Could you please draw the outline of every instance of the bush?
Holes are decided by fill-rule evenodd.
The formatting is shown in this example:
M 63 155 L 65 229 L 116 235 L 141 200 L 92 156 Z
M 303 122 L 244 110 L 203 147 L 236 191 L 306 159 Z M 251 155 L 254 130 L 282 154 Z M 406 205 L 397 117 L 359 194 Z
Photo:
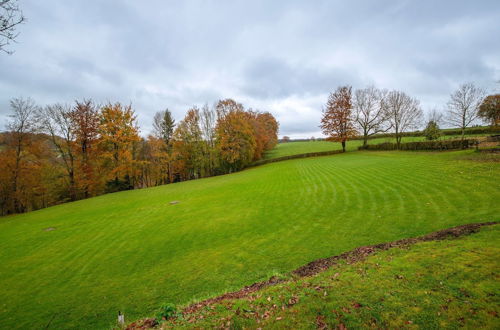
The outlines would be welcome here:
M 164 320 L 167 320 L 171 318 L 176 316 L 177 313 L 175 305 L 168 303 L 164 303 L 160 308 L 157 314 L 156 319 L 160 322 Z
M 478 140 L 472 139 L 467 139 L 465 140 L 454 140 L 432 141 L 415 142 L 401 143 L 399 150 L 444 150 L 465 149 L 474 146 Z M 380 144 L 370 145 L 357 147 L 360 150 L 397 150 L 397 143 L 382 143 Z
M 438 125 L 435 121 L 431 120 L 432 121 L 429 121 L 424 131 L 424 134 L 427 140 L 436 140 L 441 136 L 441 132 Z

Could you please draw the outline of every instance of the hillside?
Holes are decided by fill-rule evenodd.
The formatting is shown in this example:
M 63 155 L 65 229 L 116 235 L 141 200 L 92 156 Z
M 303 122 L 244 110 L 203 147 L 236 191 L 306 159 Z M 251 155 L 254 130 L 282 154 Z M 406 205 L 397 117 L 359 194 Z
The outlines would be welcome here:
M 499 220 L 499 163 L 476 161 L 474 151 L 444 153 L 360 152 L 288 161 L 257 167 L 234 174 L 140 190 L 115 193 L 19 215 L 0 218 L 0 281 L 4 302 L 0 311 L 0 323 L 3 327 L 34 328 L 48 326 L 55 328 L 104 328 L 115 324 L 116 314 L 120 309 L 130 321 L 152 315 L 163 302 L 182 304 L 230 291 L 277 274 L 285 273 L 312 260 L 341 253 L 359 246 L 412 237 L 459 224 Z
M 239 298 L 227 299 L 191 307 L 164 323 L 163 327 L 211 328 L 218 327 L 245 328 L 321 328 L 452 328 L 499 328 L 500 301 L 497 295 L 500 285 L 497 278 L 491 274 L 500 271 L 499 255 L 500 229 L 497 225 L 480 228 L 480 232 L 459 238 L 440 241 L 420 242 L 414 245 L 397 244 L 389 250 L 378 250 L 371 256 L 369 248 L 359 249 L 351 255 L 340 259 L 327 270 L 313 276 L 301 278 L 291 276 L 274 279 L 278 283 L 250 293 L 241 292 Z M 145 324 L 144 320 L 134 325 Z

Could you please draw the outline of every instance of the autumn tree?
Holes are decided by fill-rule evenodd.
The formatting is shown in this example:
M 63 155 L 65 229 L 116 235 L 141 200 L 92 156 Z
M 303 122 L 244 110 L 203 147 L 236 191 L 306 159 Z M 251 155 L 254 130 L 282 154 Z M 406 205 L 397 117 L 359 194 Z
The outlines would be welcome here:
M 455 91 L 450 95 L 450 99 L 447 104 L 448 108 L 447 115 L 447 119 L 450 124 L 460 128 L 461 130 L 461 139 L 464 140 L 465 129 L 473 123 L 478 117 L 478 111 L 480 106 L 483 101 L 485 94 L 484 90 L 476 86 L 472 83 L 464 83 Z
M 228 98 L 228 99 L 219 100 L 216 104 L 215 108 L 217 115 L 218 119 L 223 117 L 227 115 L 232 112 L 244 112 L 244 108 L 242 104 Z
M 329 140 L 341 142 L 343 152 L 345 152 L 346 141 L 356 135 L 356 131 L 354 127 L 354 120 L 352 114 L 352 103 L 351 86 L 343 86 L 338 88 L 335 92 L 330 93 L 327 103 L 324 109 L 320 127 Z
M 36 119 L 38 108 L 33 99 L 29 98 L 15 98 L 10 101 L 12 113 L 9 117 L 10 119 L 7 125 L 8 134 L 5 154 L 6 158 L 5 171 L 7 175 L 7 182 L 4 181 L 6 194 L 2 203 L 4 208 L 8 213 L 13 212 L 17 213 L 25 211 L 28 207 L 26 198 L 24 198 L 26 191 L 33 188 L 25 183 L 26 179 L 35 173 L 30 173 L 30 168 L 32 164 L 31 155 L 28 149 L 32 146 L 37 128 Z
M 200 110 L 196 107 L 189 109 L 185 117 L 177 126 L 174 132 L 174 155 L 176 163 L 176 169 L 182 179 L 186 180 L 198 178 L 204 176 L 203 167 L 203 156 L 202 133 L 200 126 Z
M 99 129 L 100 139 L 100 145 L 102 152 L 103 165 L 108 171 L 107 191 L 114 191 L 128 189 L 132 189 L 132 183 L 130 177 L 132 169 L 132 151 L 133 143 L 139 141 L 138 129 L 136 121 L 136 116 L 131 106 L 132 105 L 124 106 L 117 102 L 113 104 L 110 103 L 101 108 Z
M 253 133 L 254 131 L 251 123 L 250 123 L 242 105 L 230 99 L 219 101 L 216 107 L 218 116 L 216 128 L 216 136 L 218 152 L 224 165 L 229 172 L 241 169 L 252 161 L 256 145 L 255 137 Z
M 58 104 L 54 104 L 45 107 L 40 113 L 40 122 L 43 133 L 44 132 L 48 135 L 52 144 L 56 148 L 57 152 L 60 157 L 62 165 L 67 175 L 69 195 L 69 199 L 73 201 L 77 199 L 77 190 L 75 174 L 76 167 L 75 150 L 75 142 L 76 137 L 75 126 L 71 117 L 72 108 L 68 105 Z
M 480 117 L 484 120 L 488 122 L 493 126 L 497 126 L 500 125 L 500 94 L 493 94 L 495 95 L 490 95 L 485 98 L 481 104 L 479 108 L 478 115 Z
M 78 183 L 80 188 L 83 192 L 85 198 L 95 195 L 97 192 L 100 180 L 97 174 L 97 150 L 99 134 L 99 128 L 100 122 L 98 106 L 90 99 L 85 99 L 82 101 L 77 101 L 69 115 L 75 140 L 74 145 L 78 171 L 80 172 L 80 178 Z
M 25 18 L 22 11 L 19 7 L 17 0 L 0 0 L 0 50 L 8 54 L 12 54 L 12 51 L 8 51 L 5 47 L 7 46 L 16 39 L 19 33 L 15 31 L 17 26 L 25 21 Z
M 366 146 L 368 141 L 369 137 L 375 134 L 388 131 L 391 127 L 388 123 L 387 117 L 382 105 L 384 97 L 388 93 L 384 90 L 380 90 L 372 86 L 354 91 L 353 106 L 356 126 L 359 128 L 363 135 L 363 146 Z
M 423 113 L 420 106 L 420 102 L 416 99 L 409 96 L 401 91 L 390 91 L 383 101 L 383 107 L 389 122 L 395 133 L 397 148 L 399 149 L 401 144 L 402 134 L 408 130 L 417 128 L 420 124 Z

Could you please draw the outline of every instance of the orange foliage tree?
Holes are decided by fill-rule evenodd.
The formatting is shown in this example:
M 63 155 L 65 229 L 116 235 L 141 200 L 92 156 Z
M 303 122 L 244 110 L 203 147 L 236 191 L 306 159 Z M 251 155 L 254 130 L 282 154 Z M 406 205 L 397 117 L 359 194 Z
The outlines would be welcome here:
M 223 166 L 227 167 L 227 171 L 231 172 L 242 168 L 253 160 L 256 144 L 256 140 L 254 134 L 254 129 L 248 115 L 244 111 L 242 106 L 232 100 L 221 100 L 217 106 L 218 114 L 218 118 L 216 126 L 216 136 L 217 146 Z
M 320 126 L 324 134 L 327 135 L 327 140 L 341 142 L 343 151 L 345 152 L 346 141 L 351 138 L 356 136 L 356 131 L 354 127 L 354 122 L 352 114 L 352 101 L 351 86 L 344 86 L 337 88 L 336 92 L 330 93 L 326 106 L 323 111 L 323 115 Z
M 100 181 L 101 181 L 97 172 L 97 159 L 98 154 L 97 149 L 99 134 L 99 127 L 100 121 L 98 108 L 91 99 L 87 99 L 82 101 L 76 101 L 76 104 L 69 115 L 71 121 L 75 139 L 74 143 L 76 162 L 76 166 L 79 173 L 79 180 L 77 181 L 79 189 L 83 191 L 83 197 L 86 198 L 96 195 L 99 191 Z
M 107 191 L 114 191 L 132 188 L 131 175 L 133 171 L 133 166 L 132 149 L 134 142 L 139 142 L 138 128 L 136 122 L 136 116 L 131 106 L 124 106 L 117 102 L 114 104 L 108 104 L 102 107 L 100 114 L 100 123 L 99 127 L 100 139 L 99 143 L 101 152 L 102 165 L 108 174 L 107 177 Z

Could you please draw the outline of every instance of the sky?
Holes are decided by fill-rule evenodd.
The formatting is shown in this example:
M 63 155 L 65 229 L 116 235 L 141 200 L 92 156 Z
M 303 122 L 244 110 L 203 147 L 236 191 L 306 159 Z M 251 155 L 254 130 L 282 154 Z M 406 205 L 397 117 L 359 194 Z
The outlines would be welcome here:
M 191 106 L 213 105 L 219 99 L 232 98 L 250 108 L 271 112 L 280 123 L 280 136 L 286 135 L 295 138 L 322 136 L 319 127 L 322 108 L 330 92 L 342 85 L 352 85 L 354 89 L 374 85 L 381 88 L 400 90 L 420 100 L 424 112 L 433 109 L 443 110 L 451 92 L 464 82 L 473 82 L 491 92 L 499 92 L 500 85 L 500 1 L 421 1 L 350 1 L 294 0 L 250 1 L 226 0 L 173 1 L 21 0 L 19 4 L 28 20 L 18 28 L 17 43 L 11 45 L 12 55 L 0 53 L 0 129 L 4 128 L 10 111 L 9 100 L 14 97 L 31 97 L 41 106 L 57 102 L 68 103 L 90 97 L 98 103 L 114 102 L 131 103 L 137 114 L 143 137 L 150 133 L 155 112 L 168 108 L 179 122 Z

